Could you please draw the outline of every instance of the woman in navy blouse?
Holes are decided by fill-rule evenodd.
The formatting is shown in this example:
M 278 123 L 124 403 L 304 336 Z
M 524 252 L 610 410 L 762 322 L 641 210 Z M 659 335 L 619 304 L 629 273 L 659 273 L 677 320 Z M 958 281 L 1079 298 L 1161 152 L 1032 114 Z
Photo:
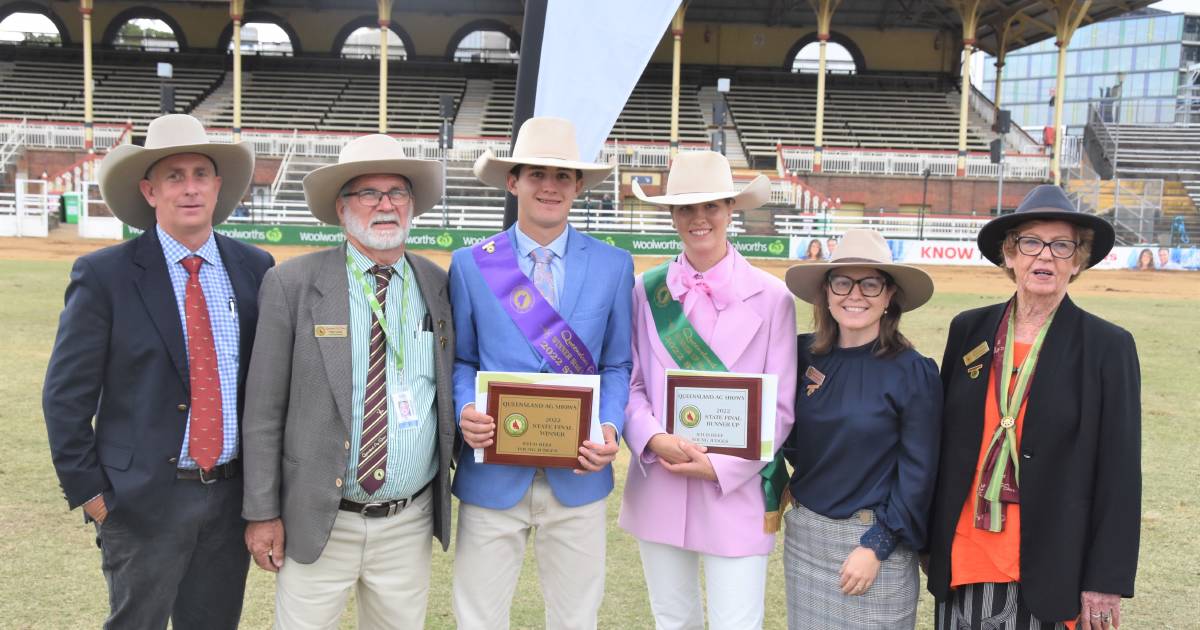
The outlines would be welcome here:
M 787 285 L 797 297 L 813 305 L 815 332 L 800 337 L 795 423 L 783 451 L 795 470 L 788 485 L 796 506 L 787 512 L 784 558 L 790 628 L 896 629 L 914 627 L 919 584 L 916 553 L 925 543 L 926 523 L 937 469 L 942 393 L 935 361 L 918 354 L 899 330 L 901 314 L 923 305 L 933 294 L 932 278 L 917 268 L 892 263 L 890 251 L 882 236 L 871 230 L 848 230 L 830 263 L 796 265 L 787 271 Z

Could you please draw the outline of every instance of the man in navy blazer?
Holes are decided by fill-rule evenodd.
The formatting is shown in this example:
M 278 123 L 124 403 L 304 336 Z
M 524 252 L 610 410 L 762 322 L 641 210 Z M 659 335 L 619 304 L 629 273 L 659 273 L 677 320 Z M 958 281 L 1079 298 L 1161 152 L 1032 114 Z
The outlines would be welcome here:
M 169 619 L 176 630 L 238 626 L 249 557 L 243 542 L 242 493 L 238 455 L 242 394 L 257 317 L 257 292 L 264 273 L 275 263 L 268 253 L 214 233 L 213 226 L 230 216 L 250 185 L 254 158 L 249 144 L 211 144 L 199 121 L 187 115 L 167 115 L 149 124 L 145 146 L 122 145 L 105 157 L 100 182 L 102 196 L 118 219 L 145 231 L 135 239 L 80 257 L 74 264 L 44 385 L 43 406 L 52 458 L 69 507 L 83 507 L 85 520 L 95 522 L 111 609 L 106 628 L 166 628 Z
M 600 380 L 599 414 L 605 443 L 584 442 L 577 459 L 582 470 L 475 463 L 472 449 L 493 444 L 496 421 L 475 407 L 475 384 L 477 371 L 556 372 L 554 356 L 538 350 L 495 295 L 496 273 L 482 270 L 472 249 L 461 249 L 454 253 L 450 270 L 450 289 L 456 330 L 455 397 L 464 443 L 452 489 L 460 501 L 454 575 L 454 609 L 459 629 L 508 628 L 511 601 L 522 564 L 526 540 L 533 529 L 546 613 L 546 628 L 594 628 L 604 589 L 606 520 L 605 499 L 613 487 L 611 463 L 618 450 L 617 439 L 623 428 L 631 366 L 632 256 L 573 229 L 567 221 L 571 204 L 582 189 L 603 181 L 612 167 L 580 161 L 573 126 L 566 119 L 530 118 L 519 131 L 512 158 L 497 158 L 486 152 L 475 164 L 475 173 L 484 183 L 509 190 L 518 199 L 518 223 L 485 242 L 514 258 L 504 272 L 522 283 L 530 280 L 546 304 L 535 307 L 553 310 L 585 348 Z

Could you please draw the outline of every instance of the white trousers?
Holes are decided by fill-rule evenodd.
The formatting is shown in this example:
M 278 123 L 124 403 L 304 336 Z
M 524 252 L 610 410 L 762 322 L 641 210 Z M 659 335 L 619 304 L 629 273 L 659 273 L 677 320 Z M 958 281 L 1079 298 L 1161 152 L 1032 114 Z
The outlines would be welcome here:
M 699 553 L 673 546 L 639 540 L 640 553 L 657 630 L 701 630 L 705 629 L 700 580 L 700 562 L 703 561 L 707 598 L 709 630 L 743 630 L 760 629 L 764 621 L 764 604 L 768 556 L 761 555 L 732 558 Z
M 413 503 L 401 512 L 390 517 L 368 518 L 352 512 L 338 510 L 329 539 L 320 557 L 313 564 L 303 564 L 288 557 L 278 573 L 275 613 L 275 628 L 283 630 L 312 630 L 337 628 L 351 590 L 355 590 L 358 615 L 357 627 L 364 630 L 424 627 L 430 579 L 433 529 L 432 492 L 426 491 L 414 499 Z
M 459 630 L 504 630 L 509 628 L 511 603 L 524 558 L 527 539 L 533 531 L 536 561 L 545 604 L 545 628 L 557 630 L 588 630 L 596 628 L 598 612 L 604 593 L 606 526 L 606 502 L 602 500 L 577 507 L 567 507 L 558 502 L 540 470 L 526 495 L 513 507 L 506 510 L 494 510 L 460 502 L 457 530 L 453 585 L 453 607 Z

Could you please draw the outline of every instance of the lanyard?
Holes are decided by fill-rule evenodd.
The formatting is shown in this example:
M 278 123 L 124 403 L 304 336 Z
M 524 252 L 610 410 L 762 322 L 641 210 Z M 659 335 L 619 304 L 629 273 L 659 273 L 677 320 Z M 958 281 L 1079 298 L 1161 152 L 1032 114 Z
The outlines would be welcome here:
M 1015 352 L 1015 319 L 1012 315 L 1012 311 L 1015 307 L 1015 300 L 1007 315 L 1006 339 L 1004 344 L 1002 369 L 999 380 L 998 402 L 1002 427 L 1011 430 L 1021 406 L 1028 394 L 1028 387 L 1044 341 L 1054 316 L 1053 312 L 1041 326 L 1029 351 L 1018 371 L 1017 381 L 1014 388 L 1011 382 Z
M 353 259 L 349 251 L 347 251 L 347 268 L 358 280 L 364 296 L 373 314 L 379 322 L 386 341 L 395 357 L 398 370 L 403 374 L 404 362 L 404 347 L 402 342 L 397 343 L 389 332 L 389 326 L 381 305 L 375 295 L 374 291 L 364 277 L 365 273 L 360 273 L 354 266 Z M 404 306 L 407 297 L 408 281 L 405 267 L 401 264 L 400 271 L 402 290 L 400 306 L 401 319 L 400 324 L 403 329 L 404 323 Z

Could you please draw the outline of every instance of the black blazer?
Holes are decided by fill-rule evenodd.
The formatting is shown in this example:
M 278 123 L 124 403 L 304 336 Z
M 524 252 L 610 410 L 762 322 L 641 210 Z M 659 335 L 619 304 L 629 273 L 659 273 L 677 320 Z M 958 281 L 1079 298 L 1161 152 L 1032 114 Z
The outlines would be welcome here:
M 135 239 L 80 257 L 74 264 L 43 388 L 43 408 L 53 463 L 71 509 L 103 493 L 108 510 L 134 529 L 153 526 L 174 480 L 190 404 L 187 356 L 176 302 L 157 231 L 151 228 Z M 238 393 L 239 418 L 243 407 L 243 389 L 257 322 L 257 292 L 264 273 L 275 263 L 269 253 L 217 234 L 215 238 L 236 297 L 240 331 Z
M 1139 543 L 1141 478 L 1140 455 L 1140 371 L 1134 339 L 1127 331 L 1080 309 L 1065 296 L 1050 327 L 1032 381 L 1019 449 L 1021 506 L 1020 566 L 1022 594 L 1032 614 L 1046 622 L 1072 620 L 1080 613 L 1080 593 L 1085 590 L 1133 597 Z M 962 312 L 951 323 L 941 370 L 945 399 L 940 465 L 930 524 L 928 588 L 938 601 L 947 599 L 951 593 L 950 557 L 955 528 L 970 493 L 982 439 L 984 408 L 995 340 L 1005 303 Z M 970 364 L 983 364 L 977 378 L 970 378 L 963 356 L 986 340 L 990 351 Z

